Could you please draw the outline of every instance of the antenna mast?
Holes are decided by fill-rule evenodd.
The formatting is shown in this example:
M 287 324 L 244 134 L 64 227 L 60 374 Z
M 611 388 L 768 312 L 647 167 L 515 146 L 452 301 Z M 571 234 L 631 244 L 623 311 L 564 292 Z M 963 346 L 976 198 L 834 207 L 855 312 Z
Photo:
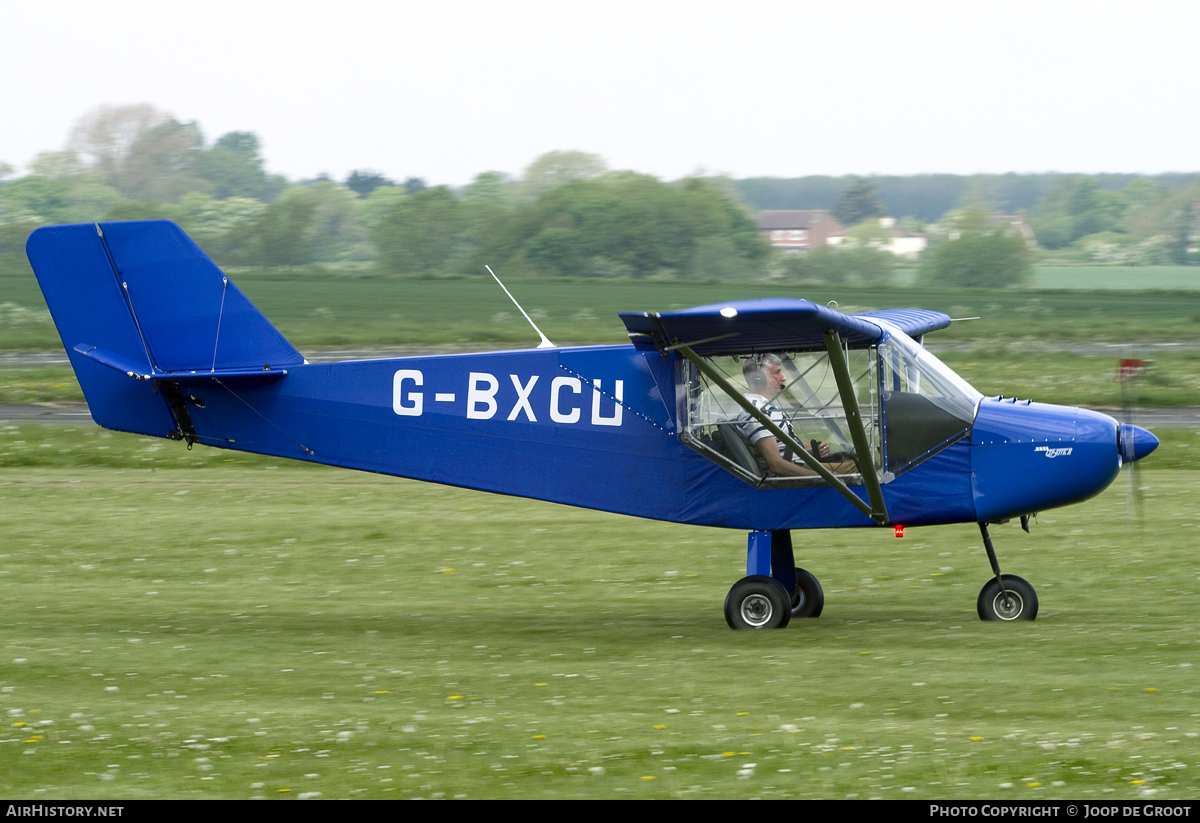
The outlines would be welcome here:
M 489 265 L 484 265 L 487 270 L 504 291 L 517 308 L 538 334 L 541 341 L 537 348 L 554 348 L 555 346 L 541 331 L 492 270 Z

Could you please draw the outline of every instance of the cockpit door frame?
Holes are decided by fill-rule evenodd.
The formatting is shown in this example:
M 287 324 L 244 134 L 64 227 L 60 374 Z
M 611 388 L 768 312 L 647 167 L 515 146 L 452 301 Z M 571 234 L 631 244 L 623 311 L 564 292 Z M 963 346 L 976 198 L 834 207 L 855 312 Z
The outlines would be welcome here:
M 886 509 L 878 479 L 873 470 L 873 462 L 866 434 L 863 426 L 846 359 L 840 345 L 840 339 L 835 330 L 825 334 L 826 348 L 832 346 L 830 361 L 844 406 L 847 412 L 847 421 L 857 454 L 865 456 L 868 468 L 861 472 L 870 503 L 865 502 L 791 436 L 784 431 L 749 400 L 717 370 L 713 368 L 687 345 L 677 341 L 666 349 L 677 351 L 754 419 L 761 424 L 833 488 L 863 513 L 881 525 L 886 525 L 888 521 Z

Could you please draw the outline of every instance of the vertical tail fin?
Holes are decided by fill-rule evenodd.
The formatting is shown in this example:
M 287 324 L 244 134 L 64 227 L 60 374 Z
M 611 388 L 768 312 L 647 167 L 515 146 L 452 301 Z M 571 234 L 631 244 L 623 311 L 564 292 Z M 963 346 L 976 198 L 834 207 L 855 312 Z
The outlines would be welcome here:
M 31 234 L 25 249 L 96 422 L 108 428 L 162 436 L 177 428 L 168 404 L 149 383 L 128 379 L 133 376 L 162 378 L 174 373 L 269 367 L 273 370 L 303 363 L 304 359 L 178 226 L 167 220 L 43 227 Z

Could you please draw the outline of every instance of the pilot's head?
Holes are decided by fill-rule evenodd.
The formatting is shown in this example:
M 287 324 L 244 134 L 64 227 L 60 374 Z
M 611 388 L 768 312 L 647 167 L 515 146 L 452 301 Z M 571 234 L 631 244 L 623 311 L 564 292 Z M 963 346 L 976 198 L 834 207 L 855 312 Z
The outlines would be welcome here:
M 779 355 L 771 353 L 747 357 L 743 365 L 743 372 L 748 389 L 769 399 L 773 398 L 784 390 L 786 383 L 782 365 L 782 359 Z

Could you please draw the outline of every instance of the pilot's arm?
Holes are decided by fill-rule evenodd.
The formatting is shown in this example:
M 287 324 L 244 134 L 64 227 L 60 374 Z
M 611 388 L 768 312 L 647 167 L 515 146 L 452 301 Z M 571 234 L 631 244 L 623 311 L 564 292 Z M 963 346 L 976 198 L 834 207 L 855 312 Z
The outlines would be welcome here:
M 777 475 L 790 476 L 817 476 L 817 472 L 803 465 L 784 459 L 780 453 L 777 438 L 768 436 L 757 440 L 754 444 L 764 459 L 770 472 Z M 828 455 L 828 445 L 822 444 L 822 451 Z

